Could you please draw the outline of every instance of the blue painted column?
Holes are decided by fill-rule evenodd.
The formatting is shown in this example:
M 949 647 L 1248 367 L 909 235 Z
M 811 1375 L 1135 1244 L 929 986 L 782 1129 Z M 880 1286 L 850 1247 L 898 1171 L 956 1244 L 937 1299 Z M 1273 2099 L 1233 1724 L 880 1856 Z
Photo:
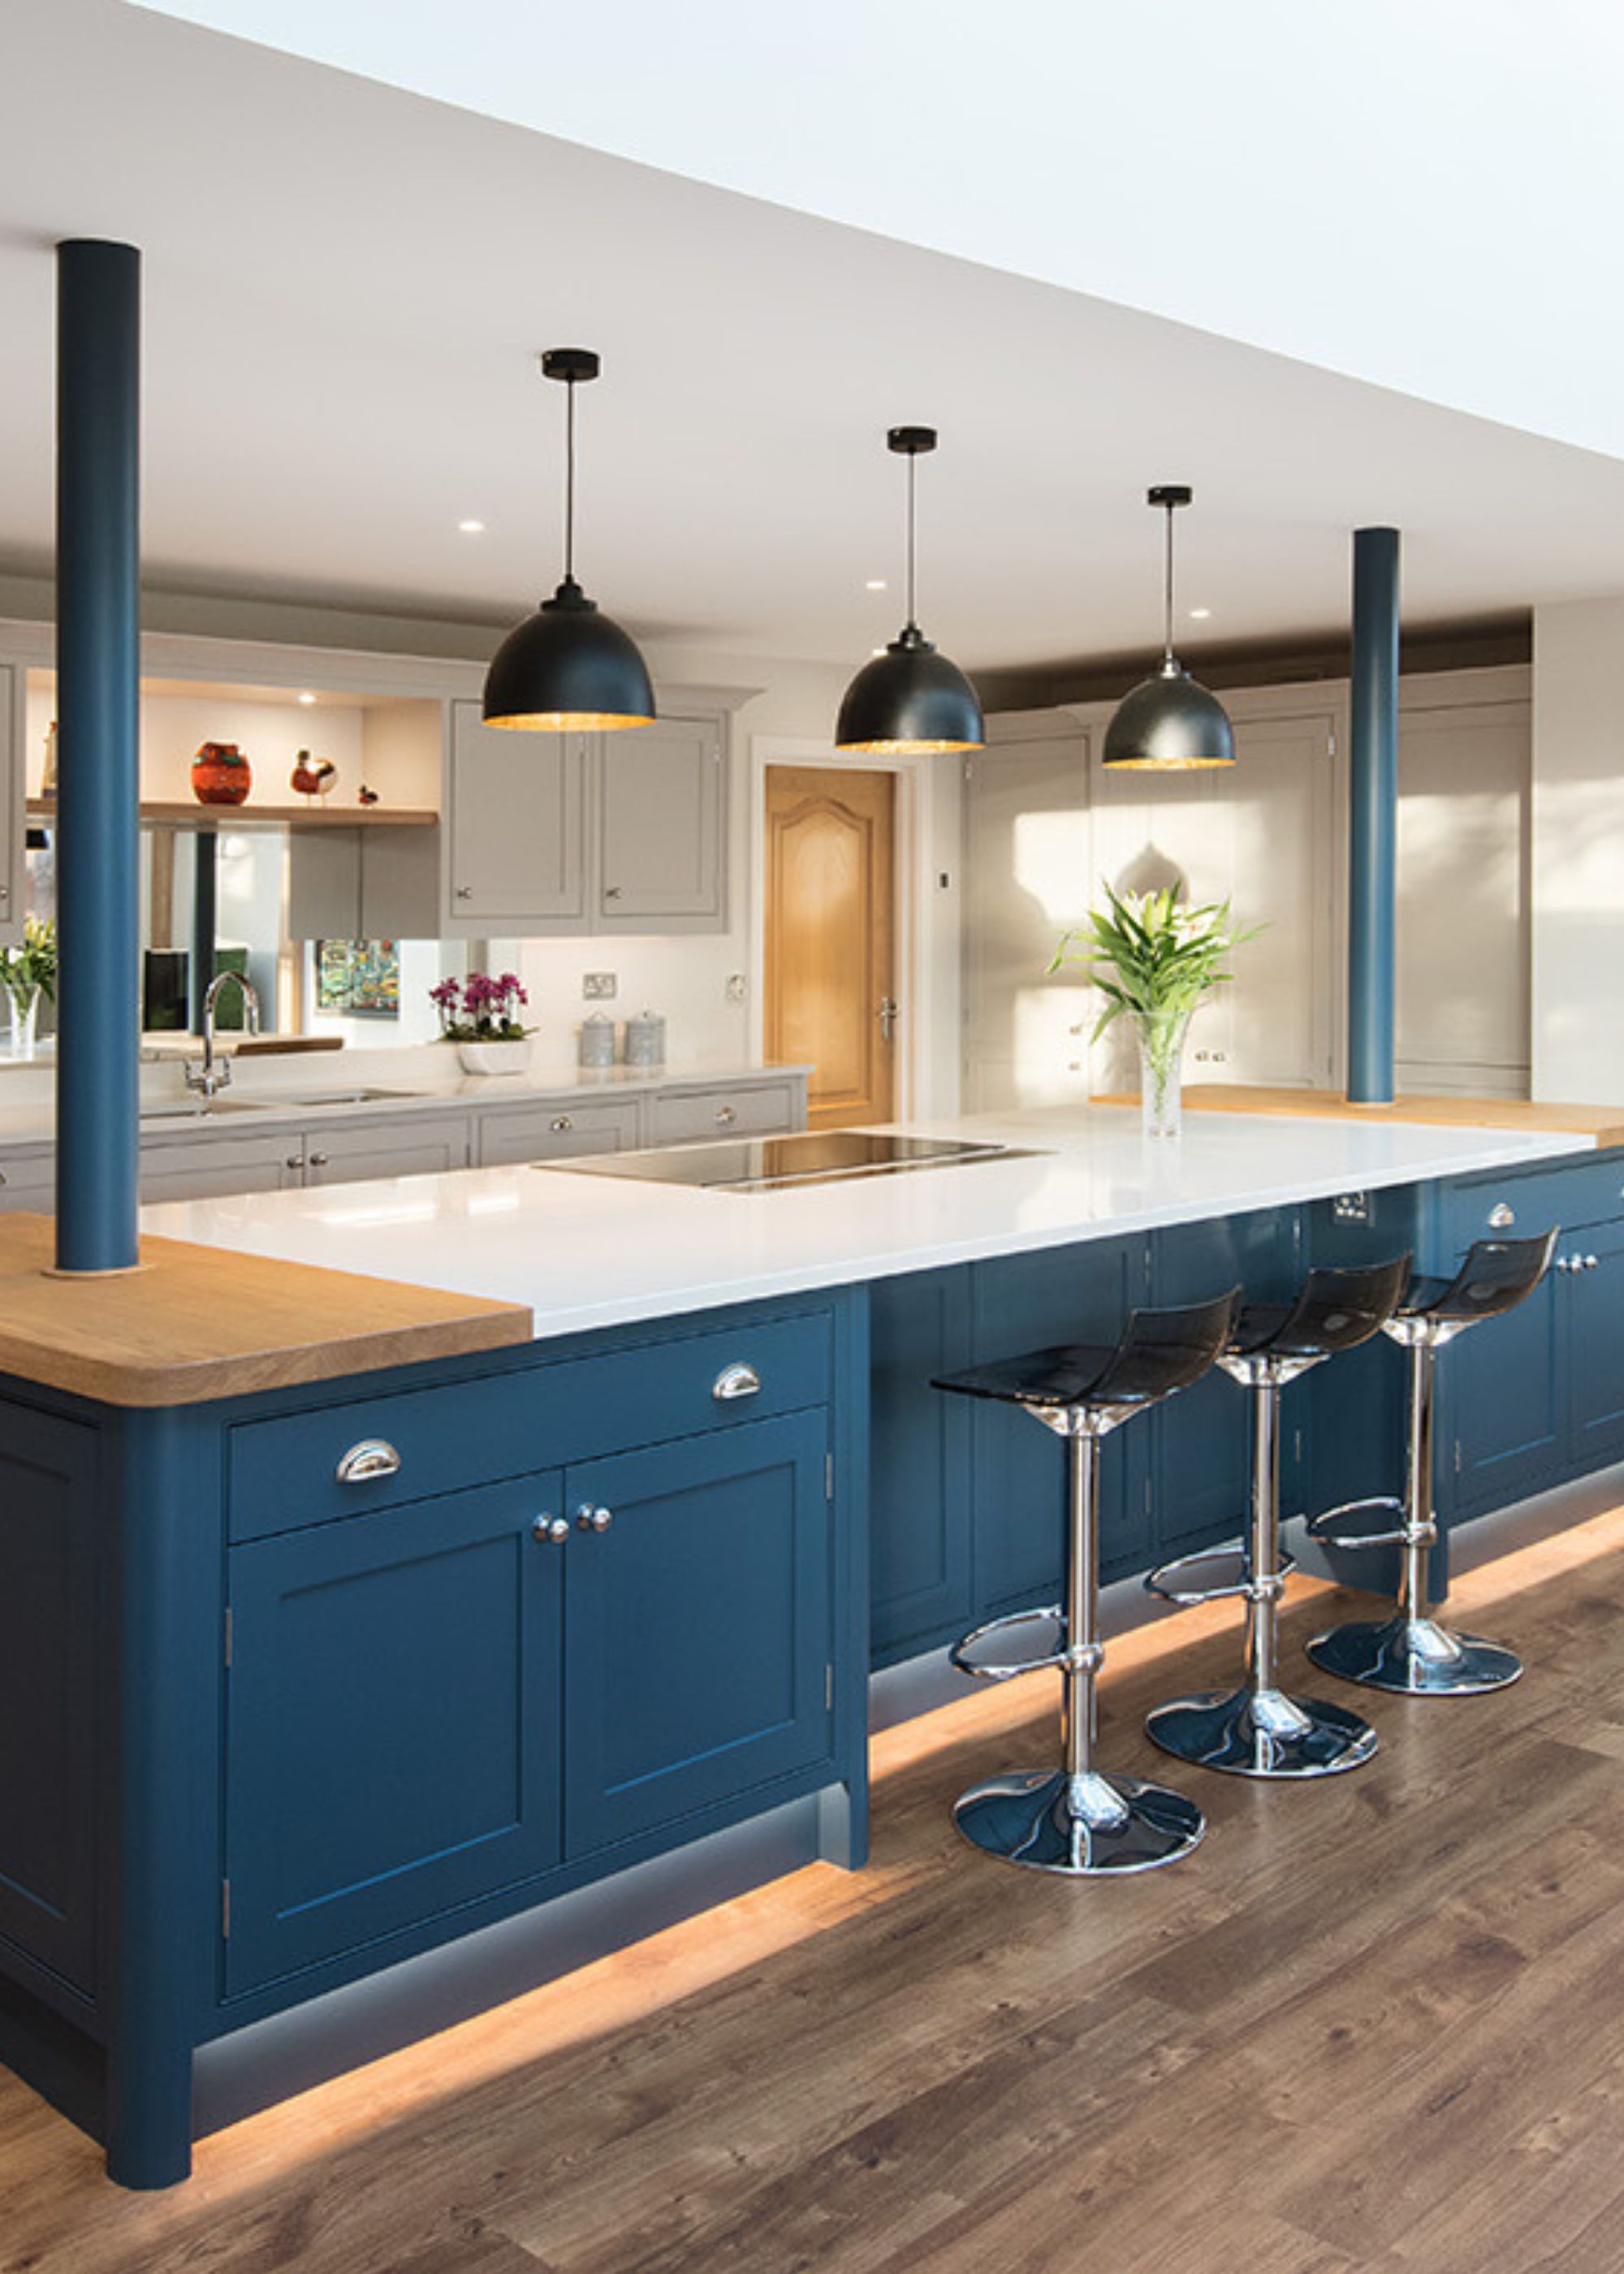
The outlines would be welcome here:
M 57 661 L 59 959 L 57 1069 L 56 1266 L 63 1272 L 106 1272 L 132 1268 L 138 1260 L 139 903 L 139 253 L 128 245 L 71 239 L 58 245 Z
M 1394 1100 L 1400 537 L 1396 529 L 1372 526 L 1354 534 L 1350 779 L 1349 1035 L 1347 1096 L 1351 1103 L 1382 1104 Z

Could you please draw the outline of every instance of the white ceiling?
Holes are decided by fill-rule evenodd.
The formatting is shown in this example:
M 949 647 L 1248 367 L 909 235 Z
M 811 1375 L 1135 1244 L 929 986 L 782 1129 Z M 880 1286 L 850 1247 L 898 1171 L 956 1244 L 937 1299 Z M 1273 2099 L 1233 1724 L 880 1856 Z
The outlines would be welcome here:
M 1291 0 L 818 0 L 816 8 L 762 5 L 762 0 L 139 0 L 135 2 L 515 124 L 914 244 L 1147 311 L 1554 438 L 1624 455 L 1624 302 L 1596 286 L 1624 200 L 1624 11 L 1604 0 L 1364 0 L 1336 6 Z
M 262 593 L 503 621 L 556 581 L 560 395 L 534 375 L 538 348 L 580 342 L 604 351 L 605 381 L 582 396 L 582 575 L 629 628 L 678 648 L 853 661 L 897 628 L 902 485 L 882 433 L 898 420 L 938 424 L 944 449 L 921 467 L 921 621 L 962 663 L 984 667 L 1149 647 L 1156 629 L 1159 531 L 1141 497 L 1152 480 L 1192 481 L 1198 507 L 1181 519 L 1184 600 L 1214 610 L 1186 644 L 1322 633 L 1346 616 L 1348 531 L 1386 519 L 1403 528 L 1409 620 L 1453 621 L 1624 589 L 1624 465 L 1095 299 L 644 168 L 108 0 L 7 0 L 0 14 L 0 77 L 10 94 L 0 169 L 0 569 L 40 570 L 49 563 L 55 239 L 75 233 L 125 237 L 146 253 L 145 545 L 150 579 L 170 588 Z

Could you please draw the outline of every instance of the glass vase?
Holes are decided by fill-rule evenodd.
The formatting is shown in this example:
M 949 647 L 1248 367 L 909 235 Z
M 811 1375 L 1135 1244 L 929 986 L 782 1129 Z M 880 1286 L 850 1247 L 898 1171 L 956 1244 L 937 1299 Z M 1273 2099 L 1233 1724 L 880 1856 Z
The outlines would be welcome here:
M 41 990 L 37 985 L 33 987 L 9 985 L 6 990 L 10 1013 L 9 1055 L 14 1058 L 32 1058 L 35 1056 L 37 1020 Z
M 1182 1059 L 1191 1017 L 1190 1013 L 1138 1013 L 1134 1017 L 1140 1065 L 1142 1128 L 1147 1138 L 1177 1138 L 1182 1133 Z

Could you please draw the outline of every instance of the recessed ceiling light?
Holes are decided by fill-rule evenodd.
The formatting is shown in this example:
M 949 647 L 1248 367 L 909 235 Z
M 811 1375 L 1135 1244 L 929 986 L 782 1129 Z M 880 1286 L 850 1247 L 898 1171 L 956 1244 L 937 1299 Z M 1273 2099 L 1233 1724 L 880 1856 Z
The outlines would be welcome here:
M 460 520 L 457 525 L 459 531 L 465 534 L 477 534 L 485 532 L 486 524 L 479 518 L 470 517 Z
M 1207 607 L 1196 607 L 1189 611 L 1190 617 L 1193 620 L 1206 620 L 1210 618 L 1213 611 Z
M 885 591 L 888 588 L 888 581 L 883 578 L 872 578 L 866 581 L 866 590 L 872 592 Z
M 301 691 L 297 697 L 297 702 L 302 705 L 309 706 L 314 704 L 317 700 L 316 695 L 310 691 Z

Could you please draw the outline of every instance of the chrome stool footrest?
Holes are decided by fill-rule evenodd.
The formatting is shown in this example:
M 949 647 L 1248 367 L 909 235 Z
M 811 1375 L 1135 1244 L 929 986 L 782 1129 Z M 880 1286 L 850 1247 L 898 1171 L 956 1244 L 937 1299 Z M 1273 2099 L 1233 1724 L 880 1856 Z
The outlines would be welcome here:
M 1146 1591 L 1161 1600 L 1184 1608 L 1226 1599 L 1266 1600 L 1277 1596 L 1284 1580 L 1297 1570 L 1295 1559 L 1282 1554 L 1273 1583 L 1254 1578 L 1245 1546 L 1240 1544 L 1191 1553 L 1153 1569 L 1142 1580 Z M 1184 1584 L 1205 1566 L 1234 1572 L 1235 1577 L 1194 1585 Z
M 1338 1522 L 1369 1512 L 1405 1517 L 1404 1501 L 1394 1495 L 1380 1495 L 1351 1501 L 1323 1510 L 1305 1520 L 1306 1535 L 1319 1544 L 1350 1551 L 1391 1545 L 1404 1546 L 1411 1543 L 1411 1531 L 1407 1520 L 1395 1528 L 1366 1532 L 1336 1532 L 1326 1528 Z
M 959 1671 L 980 1681 L 1004 1682 L 1036 1671 L 1062 1667 L 1066 1663 L 1067 1641 L 1064 1612 L 1058 1605 L 1001 1616 L 974 1629 L 949 1648 L 949 1661 Z M 1054 1630 L 1055 1643 L 1053 1649 L 1006 1664 L 977 1660 L 973 1654 L 978 1647 L 1018 1630 L 1047 1624 Z

